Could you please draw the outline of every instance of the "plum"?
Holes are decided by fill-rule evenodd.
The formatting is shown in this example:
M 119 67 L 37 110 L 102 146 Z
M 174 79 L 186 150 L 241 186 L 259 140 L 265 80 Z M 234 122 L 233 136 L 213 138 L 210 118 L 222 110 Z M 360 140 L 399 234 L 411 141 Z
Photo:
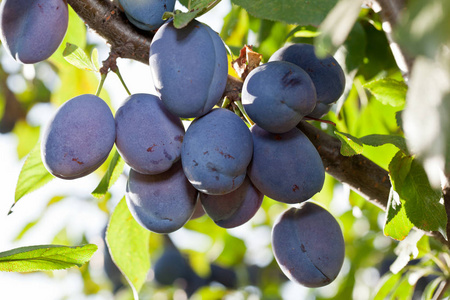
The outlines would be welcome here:
M 197 198 L 197 192 L 194 187 L 190 184 L 184 175 L 180 160 L 164 173 L 154 175 L 147 175 L 141 174 L 131 169 L 129 175 L 126 192 L 126 199 L 128 207 L 132 215 L 139 224 L 150 231 L 157 233 L 169 233 L 177 230 L 183 226 L 190 218 L 193 213 Z
M 194 118 L 208 113 L 220 99 L 225 89 L 228 73 L 228 64 L 225 46 L 219 35 L 206 25 L 194 20 L 182 29 L 176 29 L 171 21 L 161 26 L 153 38 L 150 48 L 150 56 L 149 63 L 155 88 L 159 93 L 164 104 L 174 115 L 184 118 Z
M 247 222 L 256 214 L 262 203 L 264 195 L 255 188 L 248 177 L 246 176 L 245 180 L 238 189 L 224 195 L 210 195 L 202 193 L 199 194 L 201 203 L 205 211 L 212 220 L 219 226 L 225 228 L 231 228 L 239 226 Z
M 320 191 L 324 183 L 325 175 L 324 167 L 321 159 L 316 149 L 304 133 L 295 127 L 286 133 L 279 134 L 275 134 L 268 132 L 254 124 L 251 129 L 254 144 L 253 157 L 248 169 L 248 175 L 255 187 L 265 195 L 277 201 L 287 203 L 299 203 L 307 200 Z
M 184 136 L 185 131 L 181 120 L 168 111 L 157 96 L 149 94 L 135 94 L 128 97 L 122 105 L 117 111 L 115 118 L 116 126 L 116 145 L 121 155 L 127 164 L 136 171 L 145 174 L 159 174 L 169 169 L 181 157 L 181 146 Z
M 340 65 L 332 56 L 328 56 L 325 58 L 318 58 L 315 54 L 315 49 L 313 45 L 307 44 L 293 44 L 283 47 L 278 50 L 270 57 L 269 61 L 285 61 L 293 63 L 305 70 L 311 78 L 315 86 L 317 94 L 317 102 L 328 106 L 316 105 L 316 107 L 308 116 L 319 118 L 328 112 L 332 103 L 336 102 L 343 93 L 345 85 L 345 75 Z
M 249 130 L 244 121 L 231 111 L 222 108 L 218 108 L 213 110 L 208 114 L 194 120 L 187 129 L 182 147 L 181 158 L 184 171 L 188 179 L 195 188 L 203 193 L 215 195 L 220 195 L 228 193 L 238 188 L 242 183 L 246 175 L 246 170 L 252 156 L 253 146 L 252 138 Z
M 89 174 L 97 169 L 107 158 L 114 144 L 115 136 L 116 136 L 114 118 L 110 109 L 106 103 L 100 98 L 94 95 L 84 94 L 71 99 L 65 103 L 60 107 L 44 132 L 41 144 L 41 153 L 43 162 L 48 171 L 55 176 L 65 179 L 75 179 Z
M 68 7 L 65 0 L 3 0 L 0 6 L 0 33 L 1 40 L 7 51 L 15 60 L 24 64 L 33 64 L 44 60 L 48 58 L 54 53 L 61 43 L 64 37 L 68 27 Z
M 335 218 L 326 210 L 318 205 L 311 202 L 306 202 L 301 204 L 300 208 L 291 208 L 281 214 L 274 224 L 272 232 L 272 248 L 276 260 L 284 274 L 291 280 L 304 286 L 313 288 L 325 286 L 333 281 L 339 273 L 342 267 L 345 255 L 345 245 L 341 229 Z
M 200 200 L 200 193 L 198 193 L 198 197 L 194 211 L 190 219 L 193 220 L 193 219 L 197 219 L 205 215 L 206 214 Z
M 312 112 L 316 104 L 316 91 L 313 83 L 310 77 L 304 70 L 292 63 L 281 61 L 274 61 L 262 65 L 252 70 L 246 78 L 243 85 L 242 92 L 242 103 L 246 112 L 253 121 L 260 127 L 272 133 L 283 133 L 288 131 L 295 127 L 300 121 L 305 116 Z
M 173 11 L 175 4 L 175 0 L 118 0 L 123 9 L 129 21 L 134 25 L 139 28 L 143 30 L 150 31 L 158 29 L 164 22 L 162 18 L 164 13 L 169 11 Z

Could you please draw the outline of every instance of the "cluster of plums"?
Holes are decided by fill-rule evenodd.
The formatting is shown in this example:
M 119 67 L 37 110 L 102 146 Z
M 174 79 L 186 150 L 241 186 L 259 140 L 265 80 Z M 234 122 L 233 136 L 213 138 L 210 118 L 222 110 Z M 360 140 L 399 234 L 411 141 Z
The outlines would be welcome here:
M 106 159 L 115 144 L 121 156 L 131 168 L 126 189 L 126 199 L 130 211 L 138 223 L 149 230 L 159 233 L 170 233 L 182 227 L 194 214 L 197 201 L 217 225 L 227 228 L 239 226 L 251 219 L 260 208 L 264 195 L 278 201 L 291 204 L 304 203 L 283 213 L 275 223 L 272 235 L 272 244 L 275 257 L 285 274 L 292 280 L 309 287 L 323 286 L 335 279 L 341 268 L 344 257 L 344 241 L 338 223 L 326 210 L 311 202 L 305 202 L 322 189 L 325 173 L 321 158 L 312 143 L 296 126 L 305 116 L 320 118 L 341 95 L 344 87 L 344 75 L 338 63 L 331 57 L 320 59 L 315 56 L 313 46 L 304 44 L 289 45 L 275 52 L 268 62 L 253 70 L 245 79 L 242 92 L 242 103 L 247 114 L 256 124 L 250 127 L 237 115 L 226 108 L 213 108 L 220 101 L 226 85 L 228 73 L 228 62 L 224 43 L 210 27 L 195 20 L 182 29 L 176 29 L 171 22 L 159 23 L 160 17 L 147 18 L 145 1 L 118 0 L 130 21 L 141 29 L 151 30 L 159 27 L 151 43 L 149 63 L 157 95 L 135 94 L 127 98 L 114 116 L 105 102 L 97 96 L 86 94 L 73 98 L 61 106 L 43 134 L 41 145 L 42 160 L 50 173 L 60 178 L 71 179 L 82 177 L 96 170 Z M 63 0 L 4 0 L 0 9 L 2 40 L 9 52 L 21 63 L 31 63 L 47 58 L 60 43 L 67 27 L 67 3 Z M 160 15 L 160 10 L 173 10 L 173 1 L 156 1 L 163 7 L 154 12 Z M 48 46 L 43 50 L 28 45 L 44 38 Z M 49 32 L 39 25 L 54 19 L 55 25 Z M 194 118 L 186 132 L 180 118 Z M 48 20 L 42 21 L 42 13 Z

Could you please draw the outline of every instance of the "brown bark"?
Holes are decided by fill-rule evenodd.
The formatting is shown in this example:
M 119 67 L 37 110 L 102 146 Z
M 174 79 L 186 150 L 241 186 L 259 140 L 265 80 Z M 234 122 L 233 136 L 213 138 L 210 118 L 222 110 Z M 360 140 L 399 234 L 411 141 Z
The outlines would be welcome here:
M 153 34 L 148 32 L 142 31 L 131 25 L 122 11 L 110 1 L 106 0 L 67 0 L 67 2 L 87 25 L 92 30 L 105 39 L 111 45 L 111 51 L 123 58 L 133 59 L 148 64 L 149 53 L 150 45 Z

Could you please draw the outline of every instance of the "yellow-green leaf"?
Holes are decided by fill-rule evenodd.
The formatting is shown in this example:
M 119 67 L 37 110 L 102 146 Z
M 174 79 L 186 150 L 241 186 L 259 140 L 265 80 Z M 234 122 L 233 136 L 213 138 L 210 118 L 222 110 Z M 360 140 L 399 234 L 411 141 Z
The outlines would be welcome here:
M 99 199 L 103 197 L 119 177 L 123 170 L 124 166 L 124 161 L 119 154 L 117 150 L 114 150 L 113 158 L 112 159 L 105 174 L 96 188 L 92 193 L 93 196 Z
M 114 262 L 128 281 L 133 291 L 135 299 L 138 299 L 138 293 L 145 281 L 150 267 L 149 243 L 150 237 L 150 232 L 138 224 L 134 219 L 129 211 L 124 197 L 117 205 L 110 219 L 106 235 L 107 244 L 112 258 Z
M 0 253 L 0 271 L 7 272 L 27 272 L 64 269 L 76 266 L 80 267 L 89 260 L 97 249 L 97 245 L 89 244 L 88 245 L 71 247 L 67 246 L 51 245 L 43 245 L 23 247 L 14 249 Z
M 30 153 L 25 161 L 19 176 L 15 192 L 15 202 L 19 201 L 23 196 L 41 187 L 50 181 L 54 178 L 46 169 L 41 159 L 40 143 L 38 142 L 34 148 Z
M 66 48 L 64 49 L 63 56 L 65 60 L 74 66 L 82 70 L 97 72 L 98 70 L 86 53 L 76 45 L 70 43 L 66 43 Z

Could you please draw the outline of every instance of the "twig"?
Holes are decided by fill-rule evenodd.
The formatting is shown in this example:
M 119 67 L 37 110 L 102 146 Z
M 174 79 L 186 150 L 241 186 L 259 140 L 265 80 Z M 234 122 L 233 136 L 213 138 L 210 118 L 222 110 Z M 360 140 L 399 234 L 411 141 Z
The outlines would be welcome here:
M 450 285 L 450 279 L 448 279 L 446 280 L 441 282 L 432 299 L 433 300 L 438 300 L 443 299 L 445 293 L 449 287 Z
M 133 59 L 148 64 L 149 54 L 149 49 L 153 33 L 140 30 L 130 24 L 123 12 L 110 1 L 92 0 L 67 0 L 67 2 L 83 20 L 89 28 L 105 39 L 111 46 L 111 51 L 117 53 L 119 57 Z

